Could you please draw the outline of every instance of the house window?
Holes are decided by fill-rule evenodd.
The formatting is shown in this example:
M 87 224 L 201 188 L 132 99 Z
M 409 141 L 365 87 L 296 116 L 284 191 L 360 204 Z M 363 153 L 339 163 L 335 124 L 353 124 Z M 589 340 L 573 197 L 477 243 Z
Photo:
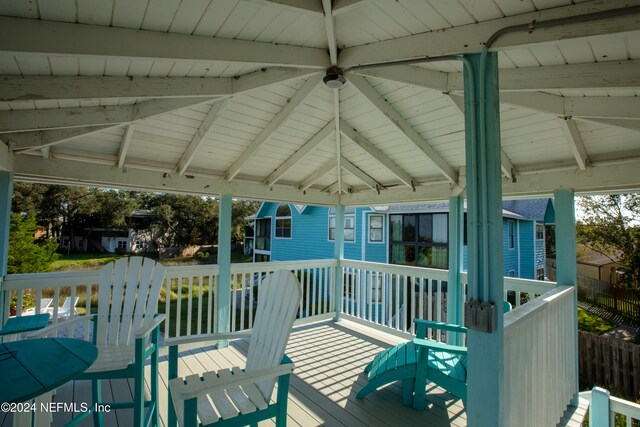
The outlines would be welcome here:
M 545 269 L 543 268 L 537 268 L 536 271 L 536 280 L 543 281 L 545 280 Z
M 127 241 L 119 240 L 121 241 L 117 241 L 117 250 L 120 251 L 125 251 L 127 248 Z
M 392 264 L 413 265 L 424 267 L 447 269 L 448 265 L 448 214 L 398 214 L 390 216 L 389 236 L 390 244 L 390 259 Z
M 542 224 L 536 224 L 536 240 L 544 240 L 544 225 Z
M 291 214 L 291 210 L 289 206 L 285 204 L 279 206 L 276 212 L 276 219 L 275 238 L 291 238 L 291 227 L 292 221 Z
M 508 249 L 514 249 L 515 247 L 515 223 L 513 220 L 509 220 L 508 223 Z
M 270 251 L 270 247 L 271 220 L 269 217 L 264 219 L 257 219 L 255 227 L 255 250 Z
M 369 243 L 379 243 L 383 242 L 383 215 L 369 215 Z
M 355 242 L 355 208 L 345 208 L 344 223 L 344 241 Z M 330 241 L 335 241 L 336 219 L 336 215 L 335 208 L 329 208 L 329 235 L 328 237 Z

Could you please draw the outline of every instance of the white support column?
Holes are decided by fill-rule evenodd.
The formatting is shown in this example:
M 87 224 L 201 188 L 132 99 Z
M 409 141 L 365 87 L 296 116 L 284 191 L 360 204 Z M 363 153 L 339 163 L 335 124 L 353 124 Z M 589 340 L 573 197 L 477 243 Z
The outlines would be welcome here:
M 8 172 L 0 172 L 0 325 L 4 324 L 6 314 L 3 309 L 4 305 L 3 278 L 7 274 L 8 256 L 9 237 L 13 184 L 13 174 Z
M 339 321 L 343 298 L 342 287 L 343 276 L 341 262 L 344 257 L 344 217 L 345 208 L 343 204 L 338 204 L 335 208 L 336 212 L 335 221 L 334 257 L 337 261 L 334 274 L 334 294 L 335 298 L 334 305 L 335 313 L 334 321 Z
M 464 219 L 463 206 L 463 198 L 459 196 L 449 198 L 449 235 L 448 266 L 449 270 L 447 294 L 447 323 L 462 325 L 462 302 L 464 298 L 463 288 L 460 279 L 460 274 L 462 267 L 463 245 L 463 223 Z M 447 334 L 447 342 L 451 344 L 458 345 L 462 344 L 460 334 L 449 332 Z
M 577 273 L 576 260 L 576 240 L 575 207 L 574 192 L 572 189 L 564 188 L 554 190 L 555 212 L 556 256 L 556 278 L 558 286 L 576 286 L 576 277 Z M 577 290 L 574 294 L 574 300 L 573 317 L 572 321 L 575 328 L 575 354 L 577 359 L 578 351 L 577 312 Z M 578 364 L 576 359 L 575 364 L 575 370 L 576 392 L 572 400 L 572 404 L 578 406 Z
M 219 202 L 219 219 L 217 260 L 219 268 L 219 274 L 217 286 L 215 294 L 217 301 L 218 312 L 217 317 L 216 332 L 223 333 L 230 331 L 230 321 L 231 275 L 230 271 L 231 257 L 231 235 L 232 213 L 232 197 L 230 194 L 220 195 Z M 229 344 L 225 341 L 220 341 L 217 347 L 225 347 Z

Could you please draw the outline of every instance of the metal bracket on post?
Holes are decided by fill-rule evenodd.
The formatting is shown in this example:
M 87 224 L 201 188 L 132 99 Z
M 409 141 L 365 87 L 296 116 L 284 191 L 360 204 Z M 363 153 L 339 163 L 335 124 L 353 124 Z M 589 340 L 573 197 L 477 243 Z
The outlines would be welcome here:
M 471 300 L 465 303 L 465 327 L 480 332 L 492 333 L 496 327 L 496 305 L 492 302 L 481 302 L 472 298 Z

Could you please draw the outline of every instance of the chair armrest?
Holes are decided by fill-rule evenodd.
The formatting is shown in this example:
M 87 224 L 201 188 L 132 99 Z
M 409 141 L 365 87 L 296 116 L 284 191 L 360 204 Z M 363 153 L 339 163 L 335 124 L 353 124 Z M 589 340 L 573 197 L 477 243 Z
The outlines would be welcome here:
M 143 338 L 147 336 L 157 327 L 165 320 L 166 316 L 165 314 L 157 314 L 154 318 L 147 322 L 142 325 L 135 333 L 136 340 L 137 339 Z
M 48 326 L 42 329 L 25 334 L 25 337 L 30 339 L 33 338 L 39 338 L 47 335 L 53 332 L 63 329 L 67 328 L 77 323 L 84 322 L 88 322 L 94 319 L 97 315 L 93 314 L 89 315 L 80 316 L 65 320 Z
M 191 343 L 203 341 L 228 340 L 234 339 L 245 338 L 249 338 L 251 335 L 251 331 L 237 331 L 239 332 L 222 333 L 200 334 L 177 337 L 167 338 L 164 344 L 166 346 L 174 346 Z
M 428 320 L 418 319 L 417 318 L 412 320 L 418 327 L 423 326 L 426 328 L 455 332 L 462 333 L 467 333 L 467 328 L 462 326 L 441 322 L 437 322 Z
M 467 354 L 467 348 L 465 347 L 448 344 L 432 340 L 419 338 L 415 338 L 413 341 L 416 346 L 428 348 L 429 350 L 442 351 L 462 355 Z
M 180 378 L 173 379 L 168 384 L 174 399 L 186 400 L 234 387 L 274 378 L 289 374 L 294 370 L 294 363 L 287 363 L 273 367 L 247 372 L 238 368 L 234 368 L 231 375 L 221 377 L 212 371 L 204 373 L 201 378 L 199 375 L 190 375 L 184 379 Z

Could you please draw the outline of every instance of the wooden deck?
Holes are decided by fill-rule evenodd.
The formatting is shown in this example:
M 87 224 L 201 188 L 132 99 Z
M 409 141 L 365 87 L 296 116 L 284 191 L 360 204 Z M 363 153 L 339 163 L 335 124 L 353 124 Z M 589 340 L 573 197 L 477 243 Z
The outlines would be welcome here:
M 441 389 L 429 385 L 424 412 L 416 411 L 402 405 L 399 384 L 393 384 L 372 393 L 363 400 L 356 399 L 356 393 L 366 381 L 363 368 L 380 350 L 401 341 L 395 337 L 345 321 L 339 323 L 323 322 L 295 328 L 286 351 L 296 365 L 290 388 L 287 426 L 341 426 L 358 427 L 381 426 L 467 426 L 464 404 Z M 217 351 L 214 346 L 186 348 L 180 348 L 179 374 L 183 375 L 234 366 L 243 366 L 248 345 L 246 340 L 237 340 L 228 347 Z M 76 381 L 59 388 L 53 400 L 59 402 L 91 402 L 89 381 Z M 116 380 L 103 383 L 104 399 L 128 400 L 132 397 L 133 384 L 125 380 Z M 105 425 L 110 426 L 130 426 L 132 421 L 132 410 L 118 410 L 105 414 Z M 167 359 L 164 354 L 161 358 L 160 404 L 162 425 L 166 422 L 167 391 L 166 386 Z M 61 426 L 70 420 L 74 414 L 64 410 L 53 415 L 53 426 Z M 11 417 L 0 413 L 0 426 L 11 426 Z M 91 426 L 93 421 L 89 418 L 79 425 Z M 581 425 L 566 419 L 564 425 Z M 263 426 L 275 425 L 272 421 L 259 423 Z

